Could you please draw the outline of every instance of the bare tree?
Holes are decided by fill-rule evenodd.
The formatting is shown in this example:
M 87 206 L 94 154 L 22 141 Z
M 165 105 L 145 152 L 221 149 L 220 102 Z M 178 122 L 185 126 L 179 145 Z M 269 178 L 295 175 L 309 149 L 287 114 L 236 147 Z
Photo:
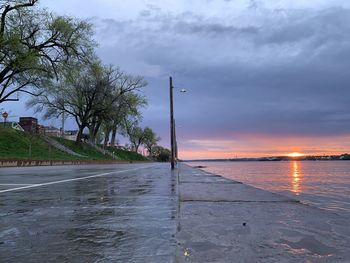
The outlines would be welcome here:
M 159 162 L 169 162 L 171 157 L 171 151 L 168 149 L 164 148 L 160 146 L 155 146 L 153 149 L 153 156 L 152 154 L 153 159 Z
M 104 131 L 105 135 L 104 142 L 104 147 L 106 147 L 108 143 L 110 136 L 111 138 L 111 146 L 115 146 L 116 137 L 118 129 L 120 130 L 120 133 L 125 133 L 125 128 L 123 120 L 129 117 L 132 117 L 137 119 L 141 119 L 141 113 L 138 109 L 146 105 L 146 99 L 142 96 L 134 92 L 129 92 L 119 97 L 115 104 L 113 104 L 109 112 L 109 114 L 105 119 L 103 123 Z
M 152 153 L 152 149 L 157 143 L 160 139 L 160 138 L 156 136 L 152 129 L 148 127 L 142 128 L 138 126 L 138 121 L 134 119 L 126 119 L 125 121 L 126 133 L 128 137 L 134 151 L 137 152 L 140 146 L 143 145 L 148 149 L 149 153 Z
M 128 134 L 129 140 L 132 146 L 132 149 L 137 153 L 139 148 L 143 143 L 145 138 L 145 134 L 143 129 L 141 127 L 135 126 L 130 128 L 129 128 L 127 132 Z
M 151 156 L 153 155 L 153 150 L 156 145 L 157 147 L 157 143 L 161 140 L 160 139 L 152 129 L 148 127 L 147 126 L 144 130 L 145 136 L 143 144 L 147 150 L 150 157 Z
M 12 95 L 18 92 L 35 93 L 29 88 L 34 88 L 42 86 L 45 80 L 57 77 L 57 71 L 60 64 L 67 61 L 73 56 L 83 56 L 93 48 L 93 41 L 91 41 L 91 25 L 84 21 L 80 21 L 70 17 L 54 15 L 43 9 L 39 8 L 38 4 L 38 0 L 0 0 L 0 91 L 0 103 L 13 100 Z
M 77 124 L 79 129 L 77 137 L 77 144 L 81 141 L 83 130 L 88 126 L 90 133 L 90 141 L 94 142 L 103 122 L 110 114 L 113 109 L 113 105 L 120 102 L 124 95 L 137 90 L 145 86 L 146 82 L 141 78 L 137 78 L 137 81 L 133 81 L 133 77 L 130 77 L 117 68 L 102 66 L 99 61 L 92 62 L 86 61 L 82 63 L 76 63 L 64 69 L 60 81 L 54 82 L 41 89 L 41 95 L 32 98 L 27 105 L 32 106 L 38 111 L 46 110 L 44 117 L 48 118 L 62 114 L 64 112 L 73 117 Z M 123 80 L 122 85 L 119 84 Z
M 87 126 L 88 128 L 89 120 L 99 111 L 102 99 L 108 96 L 101 88 L 103 80 L 102 79 L 102 73 L 103 69 L 98 61 L 90 62 L 85 60 L 85 63 L 75 63 L 64 69 L 58 82 L 50 82 L 47 86 L 42 88 L 39 96 L 34 97 L 28 102 L 28 106 L 34 107 L 36 111 L 45 111 L 44 118 L 50 118 L 54 116 L 58 116 L 64 112 L 74 118 L 78 126 L 77 142 L 81 142 L 83 131 Z
M 120 124 L 123 116 L 130 114 L 136 115 L 138 107 L 145 104 L 145 98 L 135 93 L 148 84 L 141 76 L 134 76 L 123 73 L 117 68 L 110 67 L 105 69 L 108 81 L 105 81 L 104 94 L 107 96 L 101 100 L 100 107 L 95 109 L 96 111 L 90 120 L 88 125 L 90 133 L 91 142 L 95 142 L 95 137 L 103 122 L 108 121 L 112 119 L 114 125 L 112 129 L 114 131 Z M 113 133 L 113 140 L 115 140 L 116 132 Z

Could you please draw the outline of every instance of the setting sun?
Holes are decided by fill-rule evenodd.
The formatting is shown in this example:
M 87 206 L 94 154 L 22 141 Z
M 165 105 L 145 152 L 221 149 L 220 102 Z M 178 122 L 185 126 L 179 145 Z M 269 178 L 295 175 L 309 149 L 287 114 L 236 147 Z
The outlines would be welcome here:
M 295 152 L 289 154 L 286 156 L 293 157 L 301 157 L 306 155 L 301 153 Z

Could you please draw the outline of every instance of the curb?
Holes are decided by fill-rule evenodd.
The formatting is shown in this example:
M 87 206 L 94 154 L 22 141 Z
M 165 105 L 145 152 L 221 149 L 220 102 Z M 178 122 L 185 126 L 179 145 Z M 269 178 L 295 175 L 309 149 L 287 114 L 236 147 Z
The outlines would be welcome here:
M 107 161 L 101 160 L 48 160 L 27 160 L 5 159 L 0 159 L 0 168 L 3 167 L 22 167 L 43 166 L 51 166 L 72 165 L 82 165 L 103 164 L 118 164 L 139 163 L 150 163 L 146 161 L 127 161 L 105 160 Z

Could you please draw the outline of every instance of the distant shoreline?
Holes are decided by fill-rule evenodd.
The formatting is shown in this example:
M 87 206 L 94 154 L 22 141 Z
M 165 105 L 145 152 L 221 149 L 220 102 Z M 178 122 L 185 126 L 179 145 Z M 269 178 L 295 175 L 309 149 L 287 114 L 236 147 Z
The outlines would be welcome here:
M 181 160 L 184 162 L 242 162 L 263 161 L 268 161 L 266 162 L 272 161 L 276 162 L 277 161 L 350 161 L 350 154 L 344 154 L 340 155 L 318 156 L 309 156 L 293 157 L 287 156 L 269 157 L 247 158 L 243 158 L 221 159 L 201 159 L 185 160 Z

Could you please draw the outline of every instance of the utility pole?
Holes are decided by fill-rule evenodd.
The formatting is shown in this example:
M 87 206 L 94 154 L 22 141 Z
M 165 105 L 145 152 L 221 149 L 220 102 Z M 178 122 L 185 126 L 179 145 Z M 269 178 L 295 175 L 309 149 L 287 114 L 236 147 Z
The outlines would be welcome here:
M 173 88 L 172 77 L 169 78 L 170 98 L 170 135 L 171 153 L 171 169 L 174 169 L 175 167 L 175 157 L 174 140 L 175 135 L 174 132 L 174 118 L 173 99 Z

